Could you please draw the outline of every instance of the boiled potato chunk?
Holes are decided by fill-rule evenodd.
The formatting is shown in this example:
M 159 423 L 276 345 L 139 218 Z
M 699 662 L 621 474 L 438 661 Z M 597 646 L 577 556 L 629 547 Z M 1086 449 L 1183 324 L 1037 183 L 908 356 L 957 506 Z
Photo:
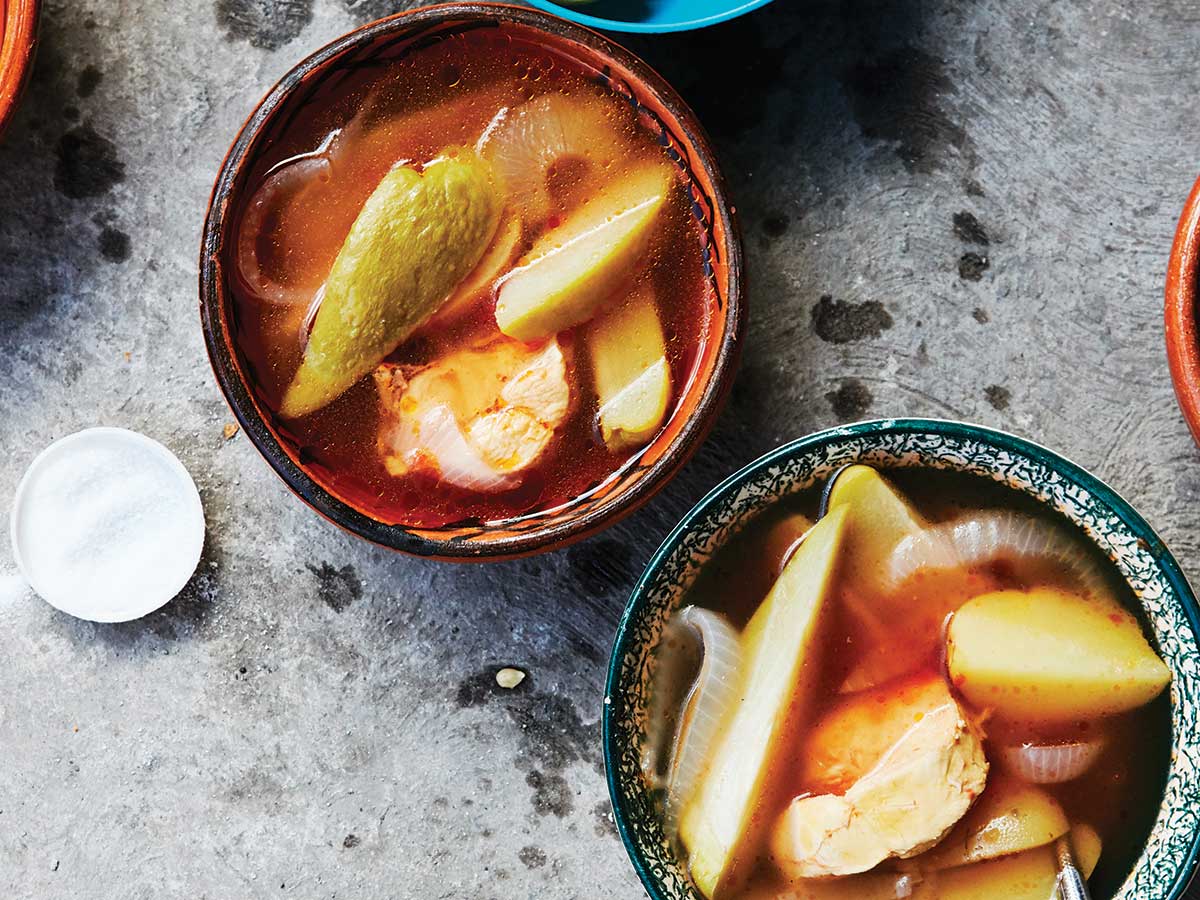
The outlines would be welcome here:
M 1045 723 L 1061 723 L 1122 713 L 1150 702 L 1171 682 L 1170 672 L 1146 641 L 1136 619 L 1117 604 L 1097 598 L 1089 599 L 1054 589 L 1042 588 L 1029 591 L 1000 591 L 973 598 L 956 613 L 947 633 L 947 657 L 952 680 L 965 697 L 980 708 L 990 708 L 1010 720 Z
M 430 163 L 422 172 L 403 166 L 392 169 L 381 181 L 359 212 L 331 269 L 302 361 L 282 400 L 280 412 L 287 419 L 309 414 L 327 405 L 361 379 L 439 309 L 458 282 L 474 268 L 491 241 L 499 221 L 501 200 L 492 182 L 488 164 L 465 150 L 460 156 L 446 156 Z
M 898 491 L 876 469 L 863 465 L 853 465 L 838 474 L 829 495 L 828 510 L 844 507 L 849 509 L 847 540 L 848 563 L 846 577 L 854 582 L 869 581 L 874 586 L 882 570 L 883 565 L 902 538 L 920 532 L 925 526 L 925 521 Z
M 1060 804 L 1046 791 L 1010 778 L 993 777 L 980 799 L 954 830 L 933 850 L 921 858 L 922 866 L 929 869 L 948 868 L 1005 856 L 1051 843 L 1071 829 L 1066 815 Z
M 775 866 L 788 877 L 800 879 L 850 875 L 868 871 L 887 859 L 912 857 L 936 845 L 966 813 L 985 788 L 988 766 L 980 739 L 953 698 L 946 696 L 944 703 L 926 711 L 883 756 L 875 766 L 843 794 L 802 795 L 794 799 L 777 822 L 770 845 Z
M 914 895 L 913 900 L 1047 900 L 1054 898 L 1057 873 L 1056 855 L 1053 845 L 1047 845 L 1010 856 L 937 872 L 931 881 L 925 882 Z M 1076 825 L 1071 832 L 1075 860 L 1084 877 L 1090 877 L 1100 857 L 1101 841 L 1096 831 L 1088 825 Z
M 848 511 L 846 559 L 841 577 L 847 612 L 853 623 L 851 634 L 860 649 L 856 664 L 848 672 L 842 692 L 854 692 L 871 688 L 916 670 L 933 655 L 934 644 L 916 641 L 898 642 L 895 638 L 897 623 L 911 621 L 913 610 L 908 602 L 889 602 L 881 588 L 885 581 L 886 564 L 899 541 L 907 536 L 919 533 L 925 526 L 925 521 L 898 491 L 876 469 L 863 465 L 852 465 L 838 474 L 830 490 L 828 509 L 845 507 Z
M 783 888 L 777 884 L 754 885 L 737 900 L 893 900 L 904 895 L 897 892 L 903 877 L 901 874 L 880 872 L 849 876 L 833 879 L 791 880 Z
M 661 324 L 652 288 L 642 284 L 624 301 L 598 318 L 587 334 L 599 407 L 599 422 L 602 439 L 609 450 L 616 452 L 646 444 L 660 428 L 666 415 L 671 393 L 671 380 Z
M 564 222 L 541 237 L 516 269 L 504 280 L 499 289 L 495 314 L 500 331 L 523 342 L 539 339 L 586 322 L 629 281 L 647 249 L 674 182 L 671 171 L 658 163 L 641 166 L 597 195 Z
M 722 900 L 738 890 L 754 864 L 765 832 L 771 823 L 762 811 L 772 803 L 771 791 L 779 784 L 783 769 L 793 758 L 795 736 L 806 722 L 820 675 L 819 643 L 843 541 L 846 511 L 837 509 L 816 524 L 785 569 L 743 632 L 743 700 L 733 714 L 706 772 L 681 814 L 680 835 L 687 849 L 691 875 L 702 892 L 713 900 Z
M 799 789 L 813 794 L 842 793 L 862 777 L 929 711 L 954 701 L 943 678 L 938 673 L 924 673 L 839 699 L 815 724 L 805 740 L 798 781 Z

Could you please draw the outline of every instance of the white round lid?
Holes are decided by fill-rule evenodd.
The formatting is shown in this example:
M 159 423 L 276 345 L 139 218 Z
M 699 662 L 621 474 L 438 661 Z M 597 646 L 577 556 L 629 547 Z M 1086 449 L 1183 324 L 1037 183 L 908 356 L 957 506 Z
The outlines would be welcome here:
M 11 513 L 11 533 L 14 558 L 22 574 L 39 595 L 57 609 L 79 618 L 97 622 L 120 622 L 139 618 L 163 606 L 184 588 L 198 564 L 203 549 L 205 522 L 199 494 L 191 476 L 170 450 L 147 436 L 121 428 L 101 427 L 82 430 L 52 443 L 35 458 L 18 486 Z

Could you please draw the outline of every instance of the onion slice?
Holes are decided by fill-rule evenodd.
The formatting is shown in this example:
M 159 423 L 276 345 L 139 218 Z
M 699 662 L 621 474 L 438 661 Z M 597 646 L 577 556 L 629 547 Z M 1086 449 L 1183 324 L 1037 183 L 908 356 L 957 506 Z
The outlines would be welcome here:
M 999 750 L 1000 759 L 1012 772 L 1025 781 L 1034 784 L 1059 784 L 1078 779 L 1095 763 L 1104 749 L 1106 742 L 1102 737 L 1093 740 L 1052 744 L 1025 744 L 1004 747 Z
M 739 673 L 742 657 L 739 633 L 721 614 L 691 605 L 676 613 L 668 623 L 661 647 L 659 665 L 652 688 L 650 731 L 642 763 L 648 778 L 666 787 L 665 824 L 669 839 L 675 839 L 680 811 L 702 776 L 720 728 L 738 701 Z
M 609 112 L 599 102 L 553 93 L 543 95 L 515 108 L 503 108 L 487 127 L 477 144 L 477 151 L 492 162 L 503 188 L 525 222 L 531 224 L 543 221 L 550 215 L 555 205 L 550 185 L 553 169 L 567 160 L 576 160 L 596 171 L 602 171 L 625 157 L 629 152 L 621 138 L 618 126 Z
M 920 570 L 943 570 L 976 566 L 1006 558 L 1035 558 L 1047 560 L 1061 567 L 1085 594 L 1095 597 L 1107 596 L 1107 577 L 1079 540 L 1059 526 L 1023 513 L 1003 510 L 988 510 L 934 525 L 901 540 L 885 564 L 882 575 L 888 589 L 894 589 Z
M 310 303 L 313 296 L 312 285 L 286 285 L 276 281 L 264 271 L 258 255 L 258 242 L 269 216 L 281 209 L 315 179 L 328 183 L 333 173 L 331 147 L 339 133 L 333 131 L 316 150 L 295 156 L 280 163 L 271 169 L 248 203 L 238 227 L 236 261 L 238 274 L 253 294 L 264 302 L 290 306 Z

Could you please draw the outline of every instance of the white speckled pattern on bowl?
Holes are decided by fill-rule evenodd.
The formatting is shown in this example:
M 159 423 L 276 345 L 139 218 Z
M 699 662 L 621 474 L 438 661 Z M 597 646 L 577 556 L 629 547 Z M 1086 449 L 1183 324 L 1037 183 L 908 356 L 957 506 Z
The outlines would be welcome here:
M 1014 436 L 963 423 L 917 419 L 866 422 L 814 434 L 773 451 L 726 480 L 699 503 L 663 543 L 636 586 L 619 627 L 610 667 L 604 712 L 604 746 L 611 796 L 620 833 L 647 890 L 654 900 L 699 900 L 683 869 L 667 845 L 649 793 L 640 775 L 641 745 L 645 735 L 646 693 L 651 657 L 667 613 L 676 607 L 706 561 L 742 526 L 779 497 L 805 490 L 846 464 L 858 462 L 884 467 L 931 467 L 979 474 L 1028 494 L 1077 523 L 1116 564 L 1144 606 L 1162 656 L 1175 674 L 1171 692 L 1174 750 L 1164 800 L 1150 838 L 1134 870 L 1116 896 L 1118 900 L 1176 900 L 1182 896 L 1196 865 L 1200 796 L 1200 735 L 1197 731 L 1198 612 L 1195 598 L 1173 557 L 1143 519 L 1119 495 L 1089 473 L 1048 450 Z

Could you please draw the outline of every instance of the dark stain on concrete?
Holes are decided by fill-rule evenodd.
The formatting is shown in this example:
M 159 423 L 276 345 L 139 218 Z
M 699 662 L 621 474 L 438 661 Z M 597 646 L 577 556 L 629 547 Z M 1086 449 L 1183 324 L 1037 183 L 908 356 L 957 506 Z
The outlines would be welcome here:
M 74 122 L 79 120 L 81 116 L 81 112 L 78 107 L 72 105 L 68 105 L 63 108 L 63 116 L 66 120 Z
M 990 239 L 986 230 L 975 215 L 968 211 L 961 211 L 954 214 L 952 218 L 953 229 L 956 236 L 963 242 L 985 246 L 989 245 Z
M 964 184 L 964 190 L 967 195 L 973 197 L 985 197 L 985 192 L 981 184 L 977 180 L 969 179 Z
M 313 0 L 216 0 L 215 11 L 217 20 L 229 40 L 244 40 L 254 47 L 267 50 L 275 50 L 299 36 L 312 19 L 313 11 Z
M 107 225 L 100 233 L 98 239 L 98 247 L 103 258 L 113 263 L 122 263 L 128 260 L 131 254 L 131 241 L 129 235 L 122 231 Z
M 81 98 L 88 98 L 92 96 L 103 79 L 103 72 L 93 65 L 88 65 L 80 72 L 77 80 L 76 91 L 77 96 Z
M 778 238 L 784 235 L 787 231 L 790 225 L 790 220 L 789 216 L 781 212 L 769 213 L 762 221 L 762 229 L 767 236 L 773 238 Z
M 319 567 L 309 564 L 308 567 L 317 579 L 318 596 L 325 604 L 339 614 L 362 596 L 362 588 L 360 579 L 352 566 L 347 565 L 337 569 L 328 563 L 322 563 Z
M 55 172 L 55 185 L 58 191 L 72 200 L 101 196 L 125 180 L 125 165 L 119 158 L 116 146 L 112 142 L 95 131 L 90 122 L 85 122 L 62 135 L 57 148 L 57 160 Z
M 954 90 L 954 86 L 946 74 L 943 61 L 914 47 L 908 46 L 891 50 L 873 59 L 857 63 L 846 72 L 843 79 L 853 113 L 862 132 L 867 138 L 895 143 L 897 156 L 910 172 L 930 173 L 937 168 L 944 148 L 952 147 L 968 158 L 974 156 L 971 141 L 963 126 L 949 117 L 939 106 L 940 97 Z
M 818 302 L 812 309 L 812 321 L 815 332 L 822 339 L 830 343 L 843 344 L 878 337 L 883 331 L 891 328 L 895 322 L 880 302 L 871 300 L 859 303 L 843 300 L 835 300 L 830 294 L 821 295 Z
M 356 847 L 361 843 L 361 839 L 354 833 L 349 833 L 344 837 L 342 844 L 343 848 L 348 849 L 352 849 Z
M 606 596 L 611 593 L 626 590 L 634 573 L 627 545 L 618 540 L 610 538 L 600 538 L 578 544 L 567 550 L 567 564 L 574 583 L 584 591 L 593 596 Z
M 979 324 L 987 324 L 990 320 L 990 315 L 983 307 L 976 307 L 973 311 L 972 316 Z
M 558 818 L 566 818 L 574 809 L 573 795 L 565 778 L 558 774 L 546 774 L 537 769 L 531 769 L 526 776 L 526 784 L 533 789 L 532 806 L 538 815 L 553 815 Z
M 518 727 L 520 742 L 515 764 L 518 769 L 527 773 L 527 783 L 534 787 L 533 806 L 538 813 L 555 812 L 565 805 L 570 812 L 571 793 L 561 773 L 571 764 L 582 761 L 601 771 L 603 765 L 599 750 L 599 722 L 585 723 L 570 699 L 547 691 L 533 689 L 534 676 L 530 673 L 514 690 L 500 688 L 495 681 L 497 666 L 481 670 L 460 683 L 454 697 L 454 704 L 461 709 L 480 707 L 490 703 L 502 704 L 511 722 Z
M 533 870 L 543 868 L 548 861 L 546 853 L 538 847 L 530 845 L 522 848 L 518 853 L 518 857 L 521 863 L 528 869 Z
M 69 358 L 63 363 L 63 382 L 68 387 L 74 385 L 83 374 L 83 364 L 79 359 Z
M 565 697 L 541 691 L 529 691 L 515 697 L 507 703 L 509 717 L 519 726 L 521 734 L 521 754 L 542 768 L 552 771 L 562 771 L 570 764 L 581 760 L 599 764 L 599 723 L 584 723 L 574 705 Z
M 607 799 L 597 803 L 592 810 L 592 815 L 594 819 L 594 832 L 599 837 L 619 838 L 619 833 L 613 817 L 611 804 Z
M 837 389 L 826 393 L 826 398 L 829 402 L 835 415 L 839 420 L 846 421 L 860 419 L 870 408 L 873 398 L 868 388 L 861 380 L 851 377 L 843 380 Z
M 503 689 L 498 685 L 495 679 L 495 673 L 498 669 L 489 669 L 478 672 L 461 682 L 457 690 L 454 701 L 456 706 L 461 709 L 478 707 L 484 704 L 489 696 L 500 693 Z M 528 683 L 528 678 L 514 690 L 521 690 L 524 685 Z
M 988 257 L 974 252 L 968 252 L 963 254 L 958 263 L 958 271 L 960 279 L 979 282 L 988 268 L 990 264 Z
M 998 411 L 1003 411 L 1009 408 L 1011 397 L 1011 391 L 1006 387 L 999 385 L 989 385 L 984 391 L 985 396 L 991 406 Z

